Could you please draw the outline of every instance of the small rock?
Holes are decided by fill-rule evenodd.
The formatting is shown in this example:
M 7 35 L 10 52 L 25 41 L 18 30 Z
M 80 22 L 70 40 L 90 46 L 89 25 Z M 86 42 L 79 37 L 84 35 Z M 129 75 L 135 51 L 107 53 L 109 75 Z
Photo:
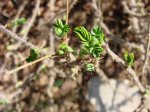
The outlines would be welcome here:
M 131 87 L 130 88 L 129 83 L 119 81 L 112 79 L 106 81 L 102 80 L 101 81 L 99 77 L 94 77 L 90 82 L 90 84 L 88 90 L 87 99 L 94 105 L 95 105 L 97 111 L 100 112 L 132 112 L 140 105 L 141 101 L 141 96 L 138 91 L 138 88 L 136 87 Z

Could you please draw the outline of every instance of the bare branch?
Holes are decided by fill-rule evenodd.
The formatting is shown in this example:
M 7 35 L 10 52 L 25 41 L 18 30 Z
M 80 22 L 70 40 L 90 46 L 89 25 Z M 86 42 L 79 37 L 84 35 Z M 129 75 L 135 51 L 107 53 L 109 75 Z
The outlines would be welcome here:
M 35 20 L 39 10 L 40 4 L 40 0 L 37 0 L 35 8 L 32 16 L 29 22 L 27 22 L 27 24 L 23 29 L 27 30 L 26 31 L 24 35 L 23 34 L 23 38 L 26 38 Z
M 17 20 L 20 16 L 28 2 L 28 0 L 24 0 L 22 4 L 20 6 L 15 17 L 15 20 Z M 14 27 L 13 28 L 13 32 L 16 33 L 17 27 L 18 26 Z
M 146 72 L 147 65 L 148 63 L 149 57 L 150 43 L 150 22 L 148 28 L 149 32 L 148 30 L 148 35 L 147 48 L 145 55 L 145 58 L 142 72 L 144 75 Z
M 23 65 L 19 67 L 14 69 L 7 72 L 5 73 L 8 74 L 12 74 L 22 69 L 37 63 L 46 59 L 50 58 L 54 58 L 56 56 L 54 55 L 48 54 L 50 55 L 47 55 L 41 58 L 29 63 Z
M 2 25 L 0 25 L 0 31 L 7 35 L 8 36 L 16 40 L 20 43 L 25 45 L 31 48 L 36 48 L 36 46 L 28 42 L 17 35 L 11 31 L 7 29 Z
M 106 49 L 107 53 L 110 55 L 113 60 L 117 62 L 122 64 L 123 66 L 127 66 L 125 65 L 125 61 L 118 56 L 109 48 L 108 44 L 104 43 L 103 45 Z M 130 67 L 127 68 L 128 73 L 130 73 L 134 80 L 136 84 L 139 88 L 142 93 L 146 92 L 145 91 L 145 88 L 143 86 L 140 82 L 134 70 Z
M 138 17 L 144 17 L 142 18 L 147 17 L 149 17 L 150 15 L 148 14 L 146 14 L 142 15 L 144 14 L 135 13 L 134 11 L 130 10 L 128 6 L 127 5 L 126 1 L 122 1 L 122 4 L 126 13 L 127 13 L 131 16 Z M 132 1 L 132 3 L 133 3 L 133 2 Z
M 17 41 L 19 41 L 17 42 L 26 46 L 34 49 L 38 49 L 40 52 L 44 54 L 49 54 L 41 48 L 32 44 L 33 43 L 28 42 L 21 37 L 20 37 L 11 31 L 7 29 L 2 25 L 0 23 L 0 31 L 4 33 L 6 35 L 16 40 Z

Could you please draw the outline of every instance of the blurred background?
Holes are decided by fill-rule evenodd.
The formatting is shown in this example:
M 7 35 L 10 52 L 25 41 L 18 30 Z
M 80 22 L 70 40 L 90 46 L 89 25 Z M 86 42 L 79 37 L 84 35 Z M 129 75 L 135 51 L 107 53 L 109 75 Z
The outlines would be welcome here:
M 92 93 L 90 88 L 95 88 L 90 86 L 91 79 L 97 77 L 101 74 L 105 75 L 109 79 L 120 81 L 128 80 L 130 86 L 135 86 L 131 76 L 127 72 L 123 66 L 113 61 L 109 55 L 104 51 L 100 64 L 100 73 L 95 72 L 91 73 L 85 71 L 82 67 L 80 70 L 79 66 L 72 66 L 65 64 L 65 59 L 47 59 L 29 67 L 23 69 L 18 72 L 11 75 L 4 74 L 5 72 L 15 68 L 26 63 L 26 57 L 28 57 L 30 53 L 30 48 L 5 35 L 3 32 L 0 32 L 0 112 L 96 112 L 96 110 L 100 112 L 111 112 L 111 110 L 103 109 L 105 110 L 99 109 L 93 105 L 87 96 Z M 93 26 L 98 25 L 103 29 L 105 36 L 109 41 L 109 45 L 112 51 L 122 58 L 125 51 L 134 52 L 135 56 L 135 61 L 133 67 L 143 85 L 148 85 L 150 82 L 150 77 L 149 60 L 147 63 L 146 69 L 143 75 L 142 71 L 144 63 L 148 39 L 148 25 L 150 21 L 150 0 L 69 0 L 69 24 L 71 28 L 71 32 L 67 35 L 70 38 L 69 45 L 75 49 L 79 48 L 80 43 L 76 38 L 73 29 L 76 26 L 84 26 L 90 31 Z M 60 42 L 53 31 L 53 25 L 56 19 L 64 19 L 66 12 L 66 0 L 0 0 L 0 24 L 5 26 L 10 23 L 10 22 L 19 18 L 25 18 L 27 21 L 25 25 L 18 26 L 7 28 L 29 42 L 41 48 L 46 52 L 54 54 Z M 45 56 L 45 54 L 41 54 L 40 57 Z M 112 112 L 122 112 L 118 110 Z M 131 112 L 129 111 L 121 111 L 124 112 Z M 110 93 L 111 89 L 106 95 Z

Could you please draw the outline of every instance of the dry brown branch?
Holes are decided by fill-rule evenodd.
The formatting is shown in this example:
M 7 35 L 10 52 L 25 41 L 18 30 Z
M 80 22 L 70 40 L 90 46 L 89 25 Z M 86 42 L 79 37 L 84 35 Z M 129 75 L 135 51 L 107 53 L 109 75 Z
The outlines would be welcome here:
M 17 20 L 20 16 L 28 2 L 28 0 L 24 0 L 20 7 L 19 8 L 15 17 L 15 20 Z M 17 27 L 18 26 L 14 27 L 13 28 L 13 32 L 16 33 Z
M 69 14 L 69 0 L 66 0 L 66 24 L 68 24 Z M 63 39 L 63 43 L 67 43 L 68 44 L 69 39 L 67 38 L 67 34 L 66 34 Z
M 149 17 L 150 15 L 146 14 L 141 14 L 137 13 L 132 10 L 131 11 L 127 5 L 127 1 L 122 1 L 122 4 L 126 13 L 127 13 L 131 16 L 137 17 L 141 17 L 146 18 L 144 17 Z M 131 3 L 133 3 L 132 1 Z M 136 2 L 135 1 L 135 3 L 136 3 Z
M 135 15 L 138 16 L 136 13 L 137 9 L 136 8 L 132 8 L 130 11 L 128 4 L 126 3 L 129 2 L 130 6 L 137 6 L 137 2 L 134 0 L 130 0 L 132 1 L 122 1 L 122 6 L 123 4 L 124 11 L 128 13 L 130 17 L 129 18 L 131 24 L 129 28 L 132 29 L 133 27 L 133 31 L 137 33 L 141 32 L 140 31 L 139 23 L 139 19 L 136 17 L 135 16 Z
M 8 36 L 16 40 L 21 44 L 23 44 L 31 48 L 38 48 L 36 46 L 28 42 L 17 35 L 11 31 L 7 29 L 2 25 L 0 25 L 0 31 L 7 35 Z
M 35 8 L 32 16 L 29 22 L 26 23 L 28 24 L 24 27 L 22 28 L 25 29 L 26 32 L 25 33 L 23 36 L 23 38 L 26 38 L 35 20 L 39 10 L 40 4 L 40 0 L 37 0 Z
M 145 58 L 142 72 L 144 75 L 146 72 L 147 65 L 148 63 L 149 57 L 150 43 L 150 24 L 149 22 L 148 31 L 148 35 L 147 48 L 145 54 Z
M 127 66 L 125 65 L 125 61 L 118 56 L 109 48 L 108 44 L 104 43 L 103 45 L 106 49 L 107 53 L 110 55 L 113 60 L 117 62 L 122 64 L 123 66 Z M 130 75 L 131 73 L 131 75 L 134 80 L 136 84 L 139 88 L 142 93 L 146 92 L 145 91 L 145 89 L 139 80 L 135 72 L 131 67 L 127 67 L 127 70 Z
M 126 64 L 124 60 L 122 59 L 117 55 L 109 48 L 108 44 L 104 43 L 103 44 L 103 45 L 107 52 L 111 57 L 113 60 L 117 62 L 122 64 L 122 65 L 126 67 Z M 145 89 L 139 80 L 134 70 L 130 67 L 127 68 L 128 73 L 130 73 L 134 80 L 136 84 L 139 88 L 139 89 L 142 93 L 145 92 Z M 102 19 L 101 20 L 102 17 L 99 17 L 99 23 L 100 25 L 103 24 L 102 28 L 104 28 L 107 32 L 109 34 L 113 35 L 108 28 L 104 23 Z M 100 7 L 101 5 L 101 1 L 98 1 L 98 5 L 94 6 L 97 8 L 95 8 L 99 15 L 100 14 L 102 16 L 103 16 L 103 14 Z
M 28 42 L 21 37 L 18 36 L 18 35 L 7 29 L 2 25 L 0 25 L 0 31 L 6 35 L 17 41 L 18 41 L 19 44 L 24 45 L 30 48 L 37 49 L 42 53 L 45 54 L 49 54 L 41 48 L 32 44 L 33 43 Z
M 8 74 L 12 74 L 22 69 L 37 63 L 46 59 L 50 58 L 54 58 L 56 56 L 51 54 L 50 54 L 48 55 L 47 55 L 41 58 L 29 63 L 23 65 L 14 69 L 7 72 L 5 73 Z
M 99 61 L 101 60 L 97 59 L 95 63 L 95 70 L 100 78 L 103 80 L 108 80 L 108 77 L 107 76 L 102 69 L 100 69 L 99 65 Z
M 49 21 L 51 22 L 47 22 L 53 24 L 55 20 L 58 16 L 62 15 L 66 12 L 66 8 L 64 9 L 63 9 L 54 15 L 54 17 L 51 17 L 53 18 Z M 78 0 L 72 0 L 69 5 L 69 10 L 71 10 L 75 4 L 76 4 Z

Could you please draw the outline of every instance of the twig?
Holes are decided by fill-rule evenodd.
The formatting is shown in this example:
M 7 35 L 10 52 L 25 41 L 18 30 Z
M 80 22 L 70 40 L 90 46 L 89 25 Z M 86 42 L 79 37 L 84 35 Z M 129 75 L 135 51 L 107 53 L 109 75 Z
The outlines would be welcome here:
M 50 24 L 48 23 L 53 24 L 55 20 L 55 18 L 56 18 L 61 15 L 65 13 L 67 9 L 65 9 L 67 8 L 63 9 L 54 15 L 55 16 L 51 18 L 53 19 L 49 19 L 51 20 L 46 23 L 46 24 Z M 69 10 L 71 10 L 75 4 L 76 4 L 78 0 L 72 0 L 70 3 Z
M 126 13 L 127 13 L 131 16 L 137 17 L 140 18 L 138 17 L 146 18 L 144 17 L 149 17 L 150 15 L 146 14 L 142 15 L 144 14 L 135 13 L 132 9 L 131 11 L 127 5 L 126 1 L 122 1 L 122 4 Z M 133 2 L 132 1 L 132 3 L 133 3 Z
M 125 63 L 125 61 L 118 56 L 109 48 L 108 44 L 104 43 L 103 45 L 106 49 L 107 53 L 110 55 L 113 60 L 120 63 L 124 66 L 126 66 Z M 130 67 L 127 68 L 128 73 L 130 73 L 134 80 L 136 84 L 139 88 L 142 93 L 146 92 L 145 91 L 145 88 L 143 86 L 140 82 L 134 70 Z
M 69 16 L 68 18 L 69 14 L 69 0 L 66 0 L 66 24 L 68 24 L 68 20 Z
M 26 46 L 34 49 L 38 49 L 41 53 L 45 54 L 49 54 L 43 50 L 41 50 L 43 49 L 39 47 L 32 44 L 33 43 L 28 42 L 21 37 L 20 37 L 11 31 L 7 29 L 2 25 L 0 25 L 0 31 L 4 33 L 6 35 L 14 39 L 20 43 L 20 44 L 24 44 Z
M 54 98 L 53 97 L 54 95 L 52 91 L 53 86 L 55 82 L 56 74 L 52 69 L 50 72 L 50 76 L 48 85 L 47 89 L 47 93 L 49 97 L 49 101 L 50 105 L 49 108 L 50 112 L 54 112 L 53 103 L 54 105 Z
M 126 64 L 124 60 L 122 59 L 117 55 L 109 48 L 108 44 L 104 43 L 103 44 L 104 49 L 105 48 L 107 52 L 111 57 L 114 61 L 115 61 L 122 64 L 122 65 L 126 67 Z M 145 89 L 140 82 L 134 70 L 130 67 L 127 68 L 128 73 L 130 73 L 134 80 L 136 84 L 139 88 L 142 93 L 145 92 Z M 111 34 L 112 36 L 112 34 L 108 28 L 103 22 L 104 21 L 99 18 L 99 22 L 101 26 L 101 23 L 103 23 L 103 27 L 106 26 L 104 27 L 108 29 L 106 30 L 108 34 Z M 96 7 L 96 9 L 99 15 L 100 14 L 102 17 L 102 12 L 100 8 L 100 4 L 101 4 L 99 0 L 99 6 Z
M 102 80 L 108 80 L 108 77 L 107 76 L 101 68 L 100 70 L 99 63 L 100 59 L 96 59 L 95 66 L 95 70 L 99 76 Z
M 48 54 L 50 55 L 47 55 L 43 57 L 32 62 L 26 64 L 14 69 L 7 72 L 5 73 L 10 74 L 12 74 L 22 69 L 32 65 L 39 62 L 44 60 L 48 58 L 54 58 L 56 56 L 54 55 Z
M 51 28 L 49 31 L 49 39 L 50 49 L 50 53 L 54 53 L 55 51 L 55 45 L 54 47 L 55 43 L 55 39 Z
M 40 4 L 40 0 L 37 0 L 35 8 L 32 16 L 29 22 L 27 22 L 27 24 L 23 29 L 27 30 L 26 31 L 24 35 L 23 34 L 23 38 L 27 38 L 26 37 L 28 34 L 36 18 L 37 14 L 39 10 Z
M 15 20 L 17 20 L 21 14 L 28 2 L 28 0 L 24 0 L 22 4 L 19 8 L 15 17 Z M 13 28 L 13 32 L 16 33 L 17 27 L 17 26 Z
M 104 47 L 106 48 L 107 52 L 111 57 L 113 60 L 124 65 L 125 65 L 125 62 L 117 55 L 109 48 L 108 44 L 105 44 L 104 42 Z
M 66 0 L 66 24 L 68 24 L 69 11 L 69 0 Z M 69 39 L 67 37 L 67 33 L 62 40 L 62 43 L 64 43 L 68 44 Z
M 49 83 L 48 87 L 47 92 L 50 98 L 53 98 L 52 88 L 55 81 L 56 75 L 56 71 L 55 73 L 53 69 L 51 72 L 50 70 L 50 76 Z
M 7 35 L 8 36 L 16 40 L 20 43 L 32 48 L 38 48 L 36 46 L 28 42 L 17 35 L 11 31 L 7 29 L 2 25 L 0 25 L 0 31 Z
M 144 75 L 146 72 L 147 65 L 148 63 L 149 57 L 150 43 L 150 24 L 149 22 L 148 31 L 148 35 L 147 48 L 145 55 L 145 58 L 142 72 Z

